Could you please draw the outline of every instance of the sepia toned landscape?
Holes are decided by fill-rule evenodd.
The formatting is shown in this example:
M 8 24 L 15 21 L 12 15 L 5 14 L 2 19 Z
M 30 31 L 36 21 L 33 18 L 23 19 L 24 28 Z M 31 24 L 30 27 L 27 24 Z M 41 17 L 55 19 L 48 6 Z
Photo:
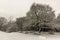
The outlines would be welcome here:
M 60 9 L 59 0 L 49 0 L 51 1 L 45 0 L 47 1 L 41 0 L 28 0 L 30 1 L 26 0 L 25 1 L 23 0 L 7 0 L 3 1 L 5 0 L 0 0 L 1 1 L 0 4 L 0 40 L 60 40 Z

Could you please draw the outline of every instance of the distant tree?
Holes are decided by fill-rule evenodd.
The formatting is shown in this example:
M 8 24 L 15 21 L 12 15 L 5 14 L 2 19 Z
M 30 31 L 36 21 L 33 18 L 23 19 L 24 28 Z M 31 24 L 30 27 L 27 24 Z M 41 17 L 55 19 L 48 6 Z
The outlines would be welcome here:
M 40 23 L 43 23 L 43 25 L 45 25 L 45 23 L 49 23 L 54 20 L 55 17 L 55 14 L 54 13 L 55 11 L 49 5 L 36 4 L 34 3 L 32 5 L 29 11 L 28 11 L 28 13 L 27 13 L 27 18 L 30 18 L 30 21 L 35 21 L 34 23 L 31 24 L 36 25 L 34 27 L 38 27 L 38 26 Z M 36 21 L 35 20 L 36 20 Z
M 15 24 L 15 20 L 14 22 L 12 17 L 11 15 L 7 23 L 6 24 L 6 20 L 5 22 L 3 17 L 2 20 L 3 25 L 1 29 L 2 31 L 9 32 L 13 32 L 18 31 L 18 28 L 16 22 Z
M 11 21 L 13 22 L 8 22 L 8 25 L 7 23 L 5 27 L 6 27 L 5 31 L 6 29 L 6 32 L 14 32 L 18 31 L 19 28 L 18 27 L 16 23 L 14 22 L 16 21 Z
M 56 31 L 59 32 L 60 32 L 60 12 L 57 17 L 54 21 L 54 25 L 52 26 L 54 26 Z
M 0 17 L 0 30 L 2 30 L 3 29 L 5 24 L 7 23 L 7 19 L 4 17 Z
M 55 22 L 60 24 L 60 14 L 59 14 L 56 19 Z
M 25 18 L 26 17 L 21 17 L 16 19 L 16 24 L 18 25 L 19 31 L 21 31 L 22 33 L 23 29 L 23 25 Z

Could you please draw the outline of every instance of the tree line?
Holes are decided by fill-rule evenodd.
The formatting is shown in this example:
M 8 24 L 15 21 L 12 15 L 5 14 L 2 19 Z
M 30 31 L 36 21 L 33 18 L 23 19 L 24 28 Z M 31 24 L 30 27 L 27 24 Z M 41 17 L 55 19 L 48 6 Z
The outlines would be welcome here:
M 31 7 L 30 6 L 30 10 L 26 13 L 26 16 L 22 17 L 16 18 L 16 21 L 12 21 L 11 23 L 11 21 L 7 22 L 7 19 L 4 17 L 0 17 L 0 30 L 2 31 L 9 32 L 13 32 L 22 31 L 20 32 L 25 31 L 39 31 L 37 32 L 46 31 L 51 31 L 60 32 L 60 13 L 57 17 L 56 19 L 55 10 L 52 10 L 54 9 L 50 6 L 45 4 L 39 4 L 33 3 Z

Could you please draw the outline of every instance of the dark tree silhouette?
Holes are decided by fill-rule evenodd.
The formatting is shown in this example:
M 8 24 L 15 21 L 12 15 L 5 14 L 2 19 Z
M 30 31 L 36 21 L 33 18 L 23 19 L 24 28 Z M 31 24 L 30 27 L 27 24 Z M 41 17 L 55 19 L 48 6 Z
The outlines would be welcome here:
M 36 4 L 34 3 L 32 5 L 29 11 L 28 11 L 28 13 L 27 13 L 27 18 L 30 18 L 30 21 L 32 21 L 33 18 L 33 22 L 34 20 L 37 20 L 34 22 L 35 27 L 38 27 L 39 28 L 40 26 L 39 25 L 42 23 L 43 23 L 43 25 L 45 25 L 45 23 L 49 23 L 54 20 L 55 16 L 54 12 L 56 12 L 49 5 Z M 39 27 L 38 26 L 39 26 Z

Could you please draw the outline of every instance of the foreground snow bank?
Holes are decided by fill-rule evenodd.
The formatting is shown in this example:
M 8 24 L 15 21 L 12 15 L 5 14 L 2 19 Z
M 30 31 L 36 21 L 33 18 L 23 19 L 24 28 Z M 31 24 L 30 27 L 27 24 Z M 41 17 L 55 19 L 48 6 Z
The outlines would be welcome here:
M 0 31 L 0 40 L 39 40 L 38 37 L 38 36 L 29 35 L 16 32 L 14 33 L 15 32 L 11 33 L 7 33 L 3 32 Z
M 15 32 L 11 33 L 7 33 L 0 31 L 0 40 L 60 40 L 60 35 L 37 35 L 25 34 L 16 32 L 14 33 Z

